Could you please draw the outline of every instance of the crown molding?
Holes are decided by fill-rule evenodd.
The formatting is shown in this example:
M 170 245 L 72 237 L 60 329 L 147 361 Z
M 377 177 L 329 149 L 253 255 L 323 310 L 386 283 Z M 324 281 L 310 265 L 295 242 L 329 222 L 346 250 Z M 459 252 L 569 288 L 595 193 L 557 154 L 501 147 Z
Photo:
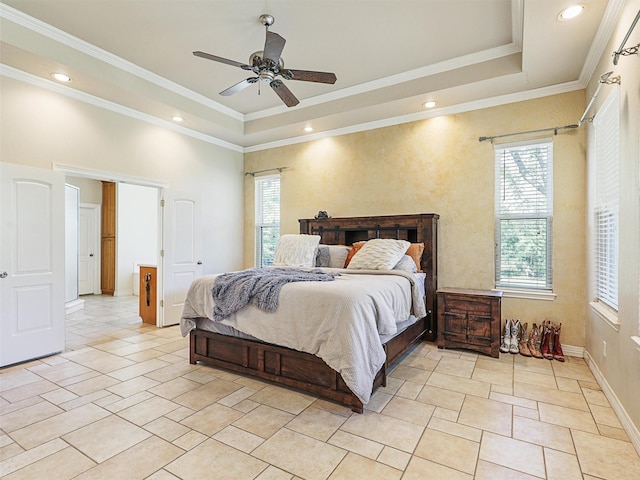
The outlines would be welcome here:
M 72 88 L 44 78 L 34 75 L 4 64 L 0 64 L 0 76 L 2 76 L 24 82 L 77 100 L 139 120 L 195 138 L 199 140 L 231 150 L 239 152 L 243 152 L 243 147 L 209 135 L 204 134 L 156 117 L 110 101 Z
M 382 128 L 426 119 L 441 116 L 461 113 L 544 97 L 583 89 L 584 85 L 578 81 L 561 84 L 520 92 L 492 97 L 442 108 L 379 120 L 313 134 L 274 141 L 243 148 L 245 153 L 253 152 L 332 137 Z
M 579 77 L 579 80 L 586 88 L 591 80 L 596 68 L 602 57 L 611 37 L 613 32 L 621 17 L 626 0 L 609 0 L 597 31 L 589 50 Z M 602 71 L 598 76 L 603 73 Z
M 0 16 L 8 20 L 32 31 L 112 66 L 177 94 L 240 121 L 244 121 L 244 115 L 234 110 L 178 84 L 170 81 L 163 77 L 153 73 L 120 57 L 65 32 L 42 21 L 28 15 L 5 4 L 0 3 Z
M 304 104 L 297 107 L 289 108 L 285 106 L 279 106 L 244 115 L 246 121 L 256 120 L 280 114 L 297 109 L 301 109 L 381 89 L 398 85 L 403 83 L 484 62 L 511 55 L 521 51 L 515 43 L 510 44 L 440 62 L 408 71 L 334 91 L 329 93 L 308 98 L 304 100 Z

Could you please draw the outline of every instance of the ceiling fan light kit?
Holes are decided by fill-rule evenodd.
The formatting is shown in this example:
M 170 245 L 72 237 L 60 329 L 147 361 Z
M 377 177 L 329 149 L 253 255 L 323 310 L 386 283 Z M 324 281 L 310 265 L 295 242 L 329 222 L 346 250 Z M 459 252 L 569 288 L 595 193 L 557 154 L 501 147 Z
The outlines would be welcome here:
M 335 73 L 290 69 L 285 69 L 283 60 L 281 56 L 286 40 L 276 33 L 268 29 L 275 21 L 274 16 L 267 14 L 262 14 L 259 19 L 266 29 L 266 38 L 263 50 L 252 53 L 249 58 L 249 63 L 245 64 L 200 51 L 194 51 L 193 55 L 253 72 L 255 76 L 247 78 L 221 92 L 220 95 L 229 96 L 234 94 L 259 81 L 270 86 L 287 107 L 294 107 L 299 101 L 278 76 L 288 80 L 304 81 L 317 83 L 334 84 L 337 79 Z

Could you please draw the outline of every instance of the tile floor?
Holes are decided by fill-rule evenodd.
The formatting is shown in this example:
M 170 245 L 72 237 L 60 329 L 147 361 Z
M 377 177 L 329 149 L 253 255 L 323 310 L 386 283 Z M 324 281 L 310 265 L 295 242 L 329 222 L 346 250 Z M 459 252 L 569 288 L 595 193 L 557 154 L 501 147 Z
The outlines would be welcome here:
M 67 352 L 0 371 L 0 475 L 5 479 L 235 479 L 334 479 L 584 479 L 640 479 L 640 459 L 583 359 L 569 358 L 565 364 L 506 354 L 497 359 L 462 351 L 440 350 L 425 342 L 413 350 L 390 375 L 388 386 L 377 391 L 364 414 L 354 414 L 340 406 L 308 395 L 206 366 L 189 364 L 187 342 L 175 327 L 159 329 L 142 324 L 137 315 L 137 297 L 87 297 L 86 308 L 67 316 Z

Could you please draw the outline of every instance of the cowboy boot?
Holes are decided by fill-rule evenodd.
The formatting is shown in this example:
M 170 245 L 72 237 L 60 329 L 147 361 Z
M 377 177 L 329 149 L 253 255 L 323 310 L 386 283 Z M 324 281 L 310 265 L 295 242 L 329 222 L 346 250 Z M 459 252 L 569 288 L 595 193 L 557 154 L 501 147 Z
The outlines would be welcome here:
M 505 320 L 504 333 L 503 331 L 502 341 L 500 347 L 500 352 L 505 353 L 509 353 L 511 340 L 511 320 Z
M 540 335 L 540 330 L 534 322 L 530 333 L 528 342 L 529 350 L 531 354 L 534 358 L 542 359 L 544 357 L 540 351 L 537 346 L 537 342 Z
M 558 361 L 563 362 L 565 361 L 560 341 L 560 332 L 562 324 L 557 327 L 553 324 L 553 348 L 552 350 L 553 358 Z
M 551 352 L 549 344 L 551 340 L 551 330 L 549 326 L 545 320 L 542 325 L 542 338 L 540 348 L 541 353 L 545 359 L 552 360 L 554 355 Z
M 519 354 L 518 342 L 519 332 L 521 327 L 520 320 L 512 320 L 511 327 L 511 334 L 509 352 L 512 354 Z
M 529 348 L 528 343 L 526 339 L 526 333 L 528 324 L 526 321 L 522 326 L 520 333 L 518 344 L 520 354 L 527 357 L 531 357 L 532 355 Z

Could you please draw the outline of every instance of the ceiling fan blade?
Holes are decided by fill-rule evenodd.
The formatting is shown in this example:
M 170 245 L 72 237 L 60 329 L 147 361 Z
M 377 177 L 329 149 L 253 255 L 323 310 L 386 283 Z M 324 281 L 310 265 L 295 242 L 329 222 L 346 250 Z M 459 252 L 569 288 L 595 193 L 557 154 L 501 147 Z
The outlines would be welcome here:
M 280 57 L 286 42 L 286 40 L 278 34 L 274 32 L 267 30 L 265 44 L 263 52 L 263 60 L 269 59 L 269 60 L 273 61 L 274 65 L 279 65 Z
M 258 81 L 258 77 L 250 77 L 220 92 L 220 95 L 225 96 L 229 96 L 234 94 L 242 90 L 250 85 L 255 83 Z
M 233 66 L 239 67 L 245 69 L 251 70 L 251 66 L 238 62 L 221 57 L 210 54 L 200 51 L 193 51 L 193 55 L 203 58 L 222 63 Z
M 299 103 L 299 100 L 295 96 L 286 86 L 281 80 L 275 80 L 270 83 L 271 87 L 285 104 L 289 107 L 293 107 Z
M 287 75 L 285 77 L 285 72 L 282 73 L 284 77 L 289 80 L 293 80 L 313 82 L 330 84 L 334 84 L 337 79 L 334 73 L 303 70 L 287 69 L 286 71 Z

